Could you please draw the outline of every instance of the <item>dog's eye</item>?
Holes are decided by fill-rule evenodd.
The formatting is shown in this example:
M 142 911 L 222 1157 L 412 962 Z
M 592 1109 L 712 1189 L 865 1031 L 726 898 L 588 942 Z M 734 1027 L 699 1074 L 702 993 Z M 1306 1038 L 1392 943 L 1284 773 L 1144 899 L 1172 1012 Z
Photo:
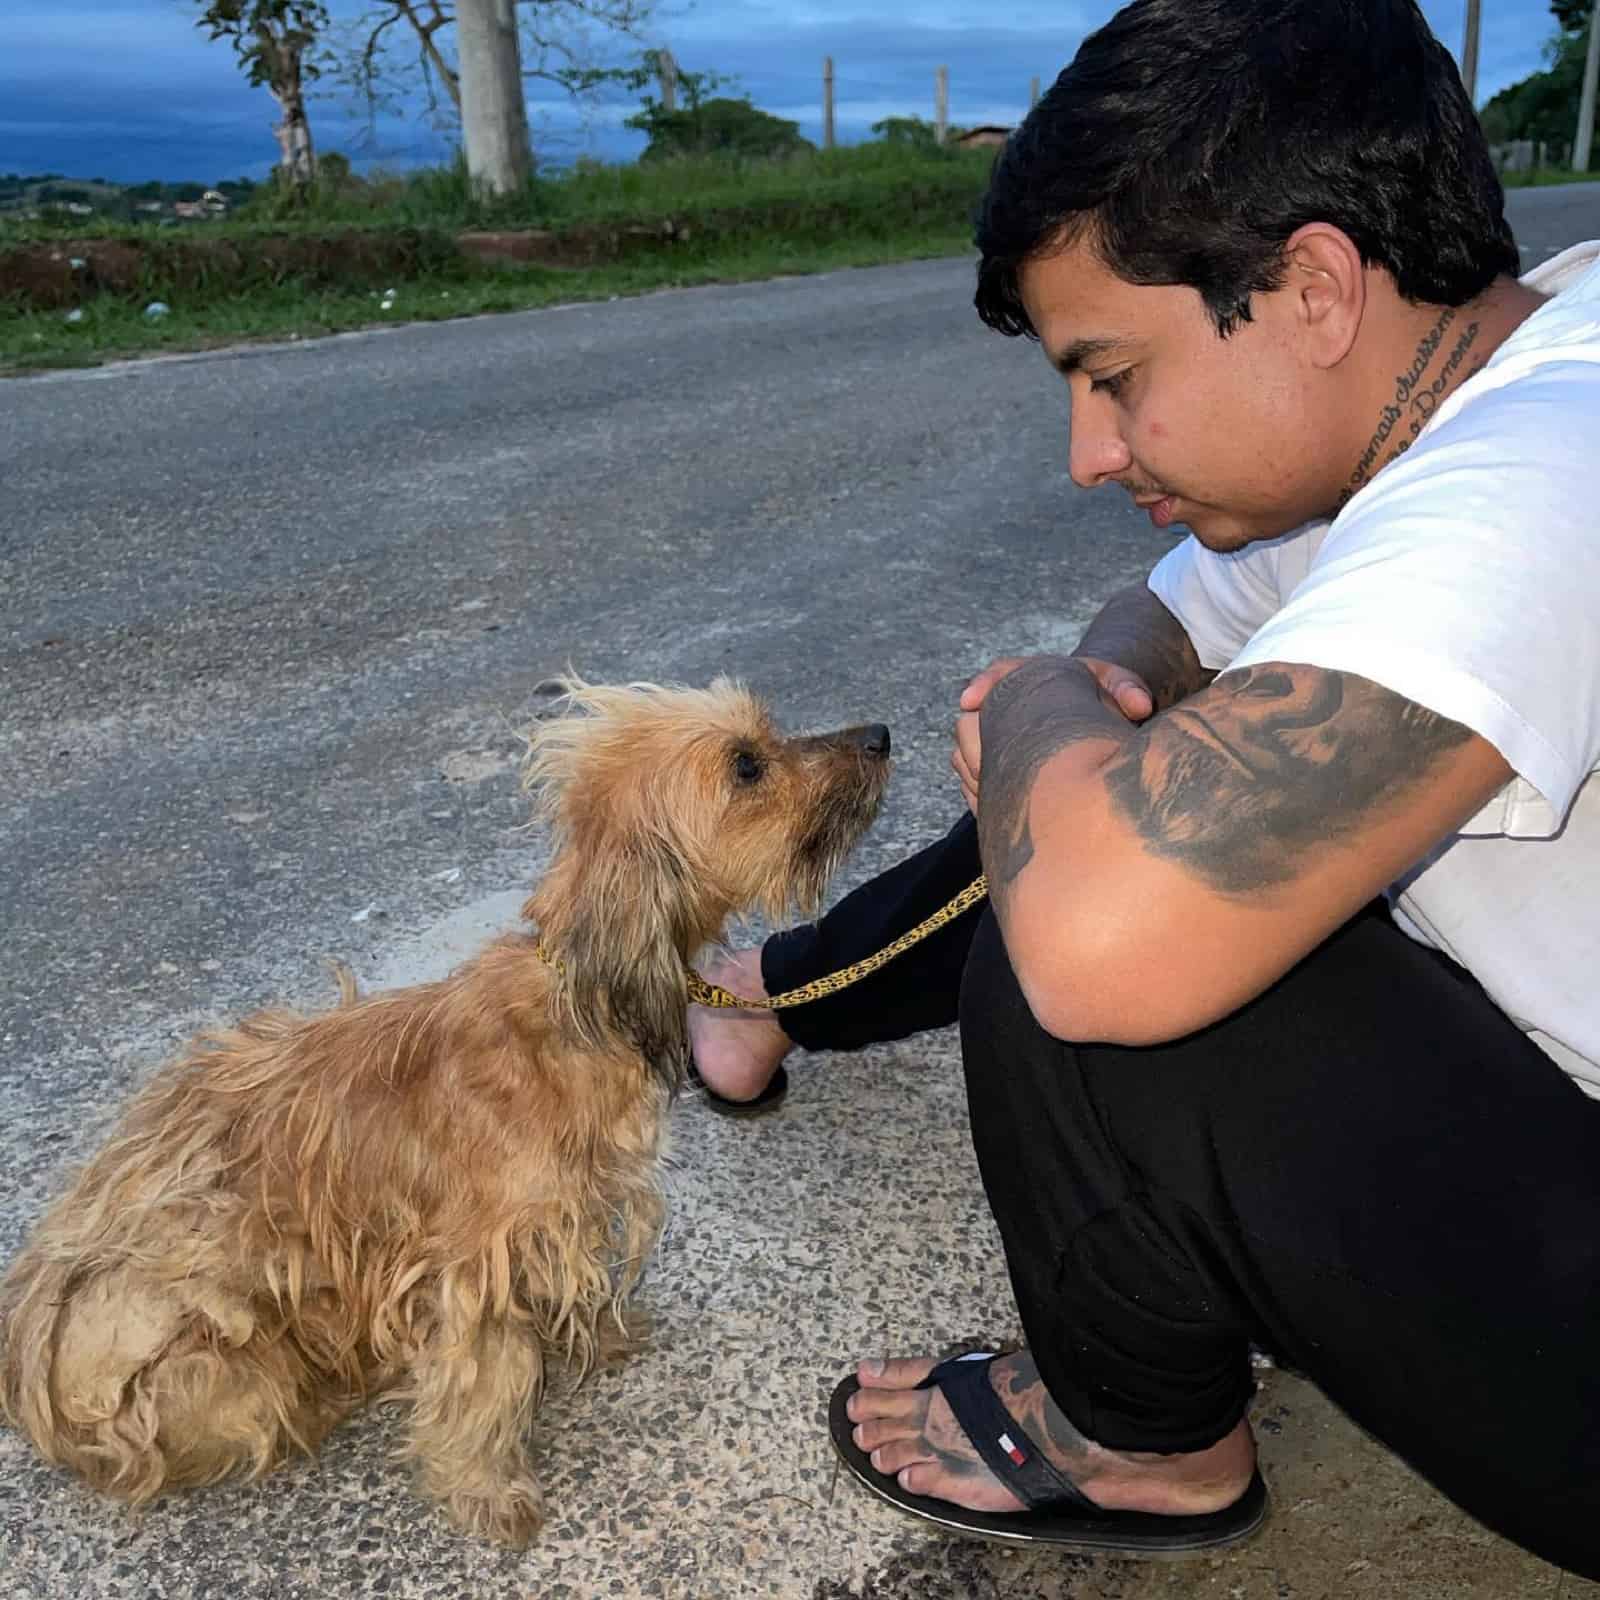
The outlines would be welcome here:
M 739 750 L 734 754 L 733 769 L 735 780 L 742 785 L 751 785 L 756 783 L 764 776 L 765 765 L 758 756 L 747 750 Z

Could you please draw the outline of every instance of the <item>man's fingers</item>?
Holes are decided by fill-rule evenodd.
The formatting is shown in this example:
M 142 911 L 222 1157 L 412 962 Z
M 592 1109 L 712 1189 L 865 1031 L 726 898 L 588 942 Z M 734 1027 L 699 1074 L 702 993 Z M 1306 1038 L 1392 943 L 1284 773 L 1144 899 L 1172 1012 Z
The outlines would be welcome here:
M 1081 657 L 1080 661 L 1092 673 L 1104 694 L 1112 700 L 1122 714 L 1135 722 L 1142 722 L 1152 715 L 1155 709 L 1154 697 L 1142 678 L 1127 668 L 1095 658 Z
M 1118 684 L 1112 692 L 1118 706 L 1130 720 L 1141 721 L 1149 717 L 1154 709 L 1153 699 L 1148 689 L 1136 680 L 1130 679 Z
M 1025 658 L 1000 658 L 993 662 L 967 684 L 960 698 L 960 709 L 964 712 L 978 711 L 994 683 L 1024 664 Z

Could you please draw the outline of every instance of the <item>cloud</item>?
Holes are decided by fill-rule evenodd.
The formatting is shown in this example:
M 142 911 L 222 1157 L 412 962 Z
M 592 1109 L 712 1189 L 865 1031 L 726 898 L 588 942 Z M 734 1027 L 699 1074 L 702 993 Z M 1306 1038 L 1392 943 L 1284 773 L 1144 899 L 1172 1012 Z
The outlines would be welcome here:
M 246 83 L 229 44 L 209 41 L 194 25 L 194 0 L 94 0 L 87 6 L 55 0 L 7 21 L 6 54 L 0 65 L 0 168 L 125 179 L 263 176 L 275 159 L 273 100 Z M 820 138 L 822 57 L 834 57 L 840 132 L 850 138 L 888 114 L 932 115 L 934 68 L 950 69 L 950 117 L 957 124 L 1013 121 L 1025 111 L 1030 77 L 1049 83 L 1088 33 L 1114 13 L 1114 0 L 1011 0 L 1001 22 L 978 21 L 1000 10 L 971 0 L 884 0 L 870 8 L 857 0 L 702 0 L 689 5 L 667 2 L 657 11 L 650 39 L 669 42 L 685 69 L 729 75 L 758 105 L 797 122 L 808 137 Z M 318 143 L 397 166 L 444 158 L 451 142 L 417 115 L 369 124 L 358 105 L 318 96 L 310 107 Z M 1541 67 L 1540 48 L 1555 27 L 1546 0 L 1497 0 L 1484 8 L 1478 91 L 1480 101 Z M 612 94 L 588 115 L 539 93 L 537 135 L 563 158 L 586 147 L 616 160 L 636 154 L 643 140 L 619 125 L 637 102 Z M 1422 0 L 1429 22 L 1452 52 L 1461 49 L 1465 0 Z M 359 16 L 366 0 L 335 0 L 336 16 Z

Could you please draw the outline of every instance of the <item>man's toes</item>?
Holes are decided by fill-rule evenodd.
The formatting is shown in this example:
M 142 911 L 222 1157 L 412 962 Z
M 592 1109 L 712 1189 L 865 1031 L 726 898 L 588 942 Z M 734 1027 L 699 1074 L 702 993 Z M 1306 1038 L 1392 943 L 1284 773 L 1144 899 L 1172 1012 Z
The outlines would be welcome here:
M 938 1363 L 934 1357 L 911 1358 L 875 1358 L 859 1362 L 857 1376 L 863 1389 L 901 1390 L 914 1388 L 923 1381 Z
M 881 1418 L 918 1427 L 926 1415 L 932 1392 L 918 1389 L 862 1389 L 850 1396 L 845 1408 L 851 1420 L 858 1423 Z
M 909 1422 L 894 1418 L 875 1418 L 857 1424 L 852 1431 L 852 1438 L 858 1448 L 869 1454 L 874 1450 L 893 1441 L 907 1437 L 920 1431 Z
M 939 1465 L 931 1462 L 918 1462 L 899 1470 L 896 1475 L 899 1486 L 912 1493 L 936 1496 L 944 1485 Z
M 925 1442 L 918 1436 L 902 1436 L 881 1445 L 870 1453 L 871 1464 L 881 1473 L 892 1475 L 919 1462 L 932 1462 L 936 1459 L 929 1450 Z

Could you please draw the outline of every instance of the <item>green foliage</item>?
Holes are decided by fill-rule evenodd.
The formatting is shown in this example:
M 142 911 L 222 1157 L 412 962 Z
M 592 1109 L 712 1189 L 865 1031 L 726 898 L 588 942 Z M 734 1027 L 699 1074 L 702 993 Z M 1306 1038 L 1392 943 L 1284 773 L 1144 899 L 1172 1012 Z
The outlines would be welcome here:
M 655 93 L 644 92 L 660 85 L 667 53 L 651 49 L 642 52 L 635 62 L 626 67 L 576 69 L 554 74 L 572 93 L 583 94 L 610 84 L 641 94 L 641 109 L 623 124 L 646 134 L 648 143 L 641 159 L 648 162 L 709 156 L 746 160 L 783 159 L 815 148 L 799 134 L 798 125 L 757 109 L 746 96 L 717 96 L 716 90 L 736 87 L 736 81 L 714 71 L 692 72 L 672 63 L 672 76 L 681 105 L 669 110 Z
M 871 133 L 891 146 L 924 151 L 940 150 L 935 124 L 917 116 L 893 116 L 872 124 Z
M 1587 28 L 1580 31 L 1557 33 L 1546 46 L 1547 68 L 1499 92 L 1484 107 L 1480 117 L 1486 135 L 1491 145 L 1520 140 L 1543 141 L 1551 145 L 1563 145 L 1572 139 L 1576 123 L 1587 47 Z
M 272 85 L 280 79 L 280 58 L 287 52 L 297 58 L 301 75 L 308 79 L 319 76 L 318 64 L 306 54 L 330 25 L 329 13 L 320 0 L 202 0 L 203 8 L 196 27 L 206 30 L 209 40 L 231 40 L 252 86 Z
M 649 162 L 688 157 L 720 156 L 741 159 L 780 159 L 815 149 L 800 135 L 798 124 L 761 111 L 747 100 L 721 97 L 706 100 L 687 109 L 668 112 L 655 105 L 629 118 L 624 125 L 646 131 L 650 140 L 640 160 Z
M 1560 27 L 1565 31 L 1582 31 L 1586 26 L 1592 14 L 1591 0 L 1551 0 L 1550 10 L 1555 16 Z

